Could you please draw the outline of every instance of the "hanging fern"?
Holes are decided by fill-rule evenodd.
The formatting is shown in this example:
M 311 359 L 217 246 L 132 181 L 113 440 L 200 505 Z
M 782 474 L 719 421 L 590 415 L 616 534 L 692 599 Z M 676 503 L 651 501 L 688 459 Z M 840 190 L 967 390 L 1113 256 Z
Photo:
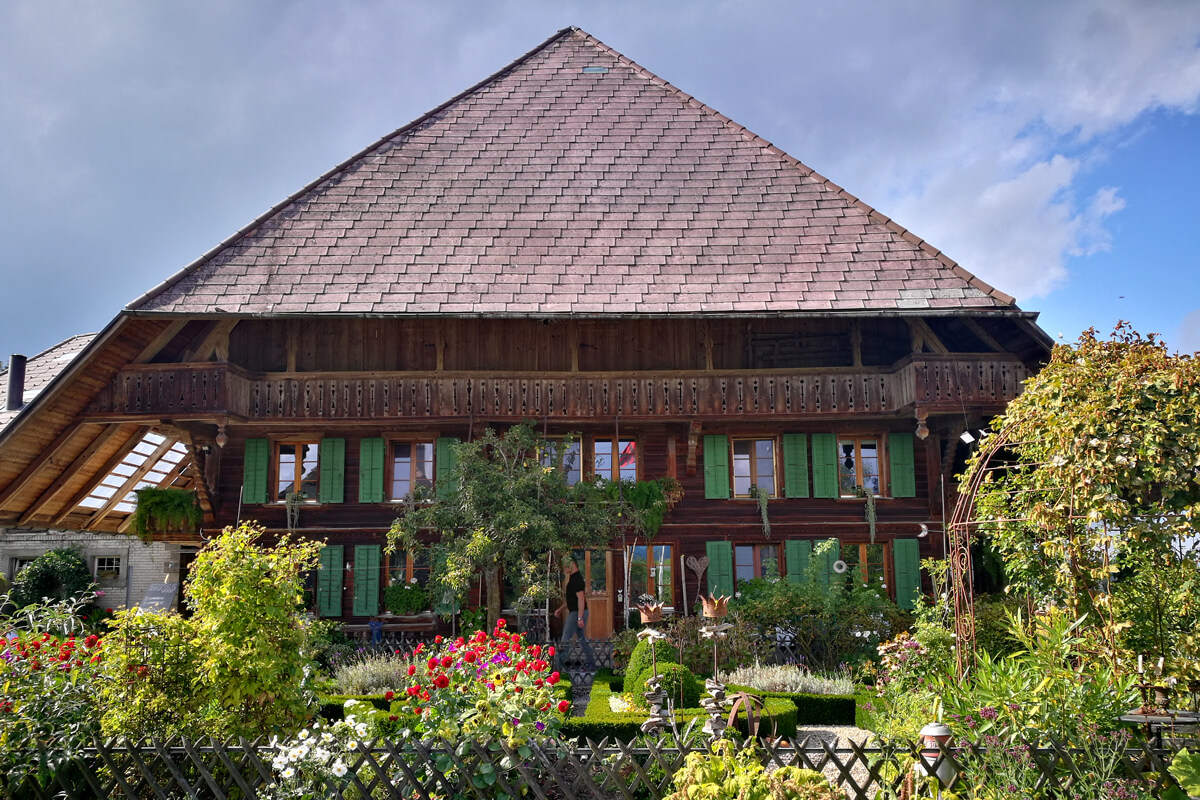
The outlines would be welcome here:
M 638 527 L 645 536 L 651 539 L 657 534 L 663 523 L 667 514 L 683 497 L 682 485 L 675 479 L 668 476 L 654 480 L 610 482 L 604 485 L 603 489 L 613 501 L 621 500 L 636 512 Z
M 866 492 L 865 516 L 869 529 L 870 543 L 875 544 L 877 517 L 875 499 L 874 494 L 870 491 Z
M 143 541 L 151 541 L 154 535 L 177 531 L 192 532 L 198 528 L 204 516 L 195 493 L 186 489 L 149 487 L 137 490 L 137 503 L 131 520 L 130 529 Z
M 761 518 L 764 535 L 768 538 L 772 535 L 768 513 L 768 507 L 769 493 L 756 486 L 752 486 L 750 490 L 751 496 L 756 499 Z

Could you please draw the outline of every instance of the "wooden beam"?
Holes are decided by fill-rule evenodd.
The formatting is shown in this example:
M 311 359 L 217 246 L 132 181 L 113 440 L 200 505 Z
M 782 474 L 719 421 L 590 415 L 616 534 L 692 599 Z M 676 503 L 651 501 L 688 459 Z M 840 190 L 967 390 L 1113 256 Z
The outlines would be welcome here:
M 121 429 L 121 425 L 113 424 L 104 428 L 99 434 L 71 464 L 61 472 L 55 480 L 20 517 L 18 524 L 24 526 L 40 513 L 78 473 L 84 469 L 91 460 Z
M 229 349 L 229 338 L 232 331 L 241 320 L 235 319 L 225 319 L 217 322 L 209 332 L 196 347 L 190 349 L 180 358 L 180 362 L 201 362 L 211 360 L 216 353 L 223 353 L 225 358 L 217 357 L 218 361 L 227 360 Z
M 300 329 L 298 320 L 288 320 L 287 325 L 286 358 L 286 372 L 294 374 L 297 370 L 298 353 L 300 345 Z
M 157 336 L 151 341 L 131 363 L 140 364 L 147 363 L 155 357 L 183 328 L 189 320 L 181 319 L 172 322 Z
M 74 422 L 67 427 L 23 472 L 0 493 L 0 509 L 4 508 L 11 499 L 25 488 L 74 436 L 81 428 L 84 423 Z
M 214 462 L 220 457 L 221 447 L 210 447 L 207 453 L 202 453 L 193 436 L 187 435 L 185 440 L 194 469 L 193 479 L 195 483 L 198 499 L 206 520 L 215 521 L 215 510 L 212 500 L 213 494 L 209 480 L 209 472 L 216 472 Z
M 910 321 L 914 329 L 920 332 L 922 338 L 925 344 L 929 346 L 935 353 L 942 354 L 948 354 L 950 351 L 946 346 L 927 324 L 923 319 L 913 317 Z
M 851 326 L 852 364 L 856 367 L 862 367 L 862 331 L 860 322 L 857 320 L 852 320 Z
M 106 476 L 143 437 L 149 429 L 148 427 L 137 428 L 123 446 L 115 453 L 93 474 L 93 478 L 74 496 L 67 503 L 51 522 L 51 526 L 59 525 L 74 512 L 79 503 L 89 495 L 96 484 Z
M 667 438 L 667 476 L 673 478 L 677 478 L 677 440 L 675 434 L 669 434 Z
M 133 489 L 137 484 L 157 463 L 160 458 L 175 444 L 176 440 L 167 436 L 146 459 L 125 481 L 104 504 L 91 516 L 84 529 L 89 530 L 106 517 Z
M 962 320 L 967 327 L 986 345 L 997 352 L 1007 352 L 1003 346 L 998 343 L 996 339 L 989 334 L 977 321 L 969 317 L 963 317 Z

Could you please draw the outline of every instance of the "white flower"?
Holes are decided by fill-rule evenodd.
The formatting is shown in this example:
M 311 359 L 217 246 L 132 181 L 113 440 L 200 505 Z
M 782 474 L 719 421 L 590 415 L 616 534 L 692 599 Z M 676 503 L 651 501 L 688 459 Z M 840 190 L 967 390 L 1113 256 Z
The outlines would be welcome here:
M 416 579 L 415 577 L 410 580 L 410 584 L 417 584 L 418 582 L 417 577 Z
M 343 777 L 348 771 L 346 766 L 339 758 L 332 766 L 331 770 L 334 776 L 339 777 Z
M 287 765 L 287 759 L 286 755 L 281 753 L 280 755 L 276 756 L 272 763 L 273 768 L 278 771 L 284 769 Z
M 354 727 L 355 732 L 358 736 L 363 737 L 367 735 L 368 729 L 367 725 L 364 723 L 357 723 Z
M 331 755 L 330 751 L 320 747 L 317 747 L 313 752 L 313 756 L 318 760 L 323 762 L 327 760 Z
M 301 741 L 305 739 L 309 736 L 309 732 L 307 729 L 303 729 L 299 732 L 298 737 Z
M 353 740 L 349 740 L 346 745 L 347 749 L 352 751 L 357 749 L 358 743 Z
M 334 738 L 332 734 L 328 732 L 323 732 L 321 735 L 321 742 L 326 743 L 331 742 Z
M 295 769 L 288 767 L 281 773 L 283 778 L 287 779 L 292 777 L 295 773 Z

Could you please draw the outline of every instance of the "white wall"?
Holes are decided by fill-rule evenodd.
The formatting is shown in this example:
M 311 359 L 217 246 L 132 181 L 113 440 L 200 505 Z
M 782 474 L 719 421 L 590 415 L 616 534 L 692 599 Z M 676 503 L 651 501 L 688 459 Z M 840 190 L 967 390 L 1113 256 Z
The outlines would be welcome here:
M 0 572 L 11 582 L 13 576 L 13 558 L 33 558 L 53 549 L 75 546 L 82 550 L 90 569 L 95 572 L 96 557 L 119 557 L 121 561 L 121 578 L 98 580 L 99 588 L 106 594 L 97 604 L 115 609 L 137 605 L 150 585 L 166 581 L 179 582 L 179 545 L 159 542 L 144 543 L 132 535 L 20 528 L 0 528 Z

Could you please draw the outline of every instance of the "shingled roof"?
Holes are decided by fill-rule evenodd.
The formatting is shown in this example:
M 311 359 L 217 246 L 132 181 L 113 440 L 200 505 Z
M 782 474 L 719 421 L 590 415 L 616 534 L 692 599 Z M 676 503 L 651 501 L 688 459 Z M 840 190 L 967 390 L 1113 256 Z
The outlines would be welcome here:
M 987 285 L 932 247 L 782 151 L 577 29 L 565 29 L 508 67 L 343 163 L 129 306 L 130 311 L 182 314 L 348 314 L 535 315 L 726 314 L 852 311 L 1018 310 L 1012 298 Z
M 73 336 L 28 359 L 26 363 L 23 403 L 28 403 L 47 385 L 74 361 L 97 334 L 89 333 Z M 8 391 L 8 367 L 0 371 L 0 431 L 21 412 L 5 410 Z

